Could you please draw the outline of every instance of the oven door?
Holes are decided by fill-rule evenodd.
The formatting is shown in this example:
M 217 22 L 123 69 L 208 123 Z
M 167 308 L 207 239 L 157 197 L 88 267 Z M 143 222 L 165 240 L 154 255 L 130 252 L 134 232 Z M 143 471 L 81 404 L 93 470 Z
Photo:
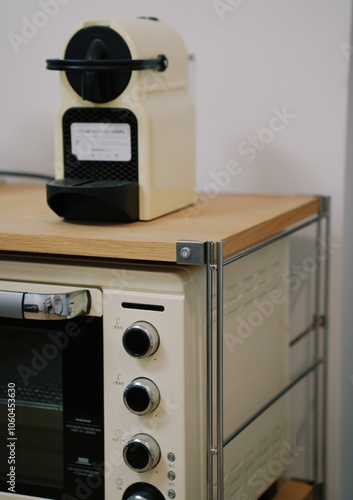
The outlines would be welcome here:
M 55 292 L 50 294 L 47 287 L 35 286 L 39 293 L 27 292 L 18 291 L 19 284 L 7 283 L 8 291 L 5 282 L 0 282 L 0 492 L 52 499 L 76 499 L 85 495 L 92 500 L 104 500 L 103 464 L 104 460 L 103 405 L 103 323 L 98 290 L 66 290 L 62 292 L 54 286 Z

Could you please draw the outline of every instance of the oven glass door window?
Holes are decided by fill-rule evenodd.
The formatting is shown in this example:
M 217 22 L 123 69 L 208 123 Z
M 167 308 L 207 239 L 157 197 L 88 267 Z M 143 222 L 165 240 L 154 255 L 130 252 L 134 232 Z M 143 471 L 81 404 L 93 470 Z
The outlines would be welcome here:
M 103 457 L 102 444 L 103 431 L 102 412 L 102 379 L 99 375 L 102 371 L 102 331 L 101 318 L 75 318 L 76 334 L 71 321 L 29 321 L 0 319 L 0 491 L 36 496 L 46 498 L 61 498 L 62 493 L 69 493 L 75 497 L 75 483 L 70 471 L 75 455 L 79 456 L 82 444 L 72 432 L 72 423 L 83 418 L 91 422 L 96 429 L 100 429 L 91 445 L 96 454 L 94 458 L 98 460 Z M 92 409 L 89 403 L 90 399 L 88 391 L 92 383 L 91 391 L 98 396 L 97 407 Z
M 50 331 L 43 331 L 43 327 L 23 327 L 18 321 L 4 321 L 0 328 L 0 424 L 2 445 L 0 449 L 0 473 L 1 481 L 7 484 L 6 491 L 18 492 L 18 486 L 27 485 L 28 492 L 37 487 L 62 489 L 63 485 L 63 402 L 62 379 L 62 351 L 49 341 Z M 6 481 L 12 477 L 14 481 Z

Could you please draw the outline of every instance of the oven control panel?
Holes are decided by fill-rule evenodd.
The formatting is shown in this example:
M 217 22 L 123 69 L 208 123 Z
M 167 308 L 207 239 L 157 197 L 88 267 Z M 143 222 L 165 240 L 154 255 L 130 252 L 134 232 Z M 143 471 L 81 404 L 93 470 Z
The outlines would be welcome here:
M 206 378 L 199 368 L 206 365 L 202 358 L 206 350 L 195 329 L 196 322 L 190 316 L 190 299 L 186 302 L 184 294 L 178 293 L 155 294 L 151 293 L 134 293 L 133 302 L 126 302 L 126 291 L 107 290 L 108 298 L 103 300 L 103 304 L 109 302 L 108 314 L 104 314 L 105 403 L 106 497 L 127 500 L 161 500 L 185 498 L 190 494 L 188 481 L 198 475 L 198 491 L 195 498 L 200 494 L 200 484 L 206 485 L 206 453 L 202 453 L 205 441 L 205 394 L 203 385 Z

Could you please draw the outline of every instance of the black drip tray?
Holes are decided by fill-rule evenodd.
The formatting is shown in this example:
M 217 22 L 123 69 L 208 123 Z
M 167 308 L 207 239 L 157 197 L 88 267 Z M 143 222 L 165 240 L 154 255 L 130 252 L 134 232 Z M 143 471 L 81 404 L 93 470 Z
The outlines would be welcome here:
M 139 214 L 138 191 L 138 183 L 131 181 L 104 180 L 76 179 L 63 179 L 51 181 L 47 184 L 47 201 L 50 208 L 58 215 L 67 220 L 76 221 L 103 222 L 118 222 L 122 223 L 131 222 L 138 220 Z

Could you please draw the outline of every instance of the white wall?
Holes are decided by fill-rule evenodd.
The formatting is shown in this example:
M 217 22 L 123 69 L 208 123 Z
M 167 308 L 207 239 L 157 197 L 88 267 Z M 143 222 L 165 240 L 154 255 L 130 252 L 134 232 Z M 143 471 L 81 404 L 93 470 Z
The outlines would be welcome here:
M 198 189 L 210 189 L 211 174 L 224 169 L 229 161 L 239 161 L 241 173 L 222 186 L 222 190 L 233 192 L 319 193 L 332 196 L 333 217 L 332 224 L 333 239 L 336 245 L 332 258 L 329 382 L 330 407 L 329 418 L 329 499 L 351 500 L 353 496 L 353 442 L 351 434 L 353 386 L 349 378 L 353 371 L 352 337 L 349 327 L 353 282 L 346 270 L 351 263 L 353 238 L 342 239 L 348 233 L 342 222 L 352 225 L 350 196 L 351 168 L 346 170 L 346 145 L 351 18 L 351 0 L 261 0 L 180 0 L 176 2 L 164 0 L 13 0 L 0 5 L 0 46 L 1 74 L 0 169 L 15 169 L 52 174 L 53 154 L 52 122 L 59 97 L 58 73 L 45 71 L 45 59 L 59 56 L 68 33 L 81 21 L 90 19 L 135 17 L 139 15 L 154 15 L 172 24 L 182 35 L 190 53 L 195 55 L 195 72 L 194 90 L 197 115 L 197 169 Z M 56 14 L 46 20 L 41 15 L 44 3 L 58 5 Z M 43 22 L 43 26 L 30 36 L 28 22 Z M 280 113 L 287 115 L 282 127 L 272 120 Z M 264 128 L 272 127 L 274 123 L 278 125 L 271 136 Z M 14 40 L 16 35 L 24 37 L 17 46 Z M 257 141 L 255 146 L 250 146 L 249 141 Z

